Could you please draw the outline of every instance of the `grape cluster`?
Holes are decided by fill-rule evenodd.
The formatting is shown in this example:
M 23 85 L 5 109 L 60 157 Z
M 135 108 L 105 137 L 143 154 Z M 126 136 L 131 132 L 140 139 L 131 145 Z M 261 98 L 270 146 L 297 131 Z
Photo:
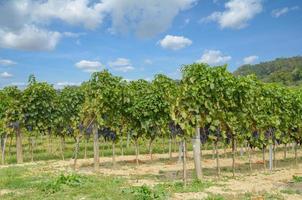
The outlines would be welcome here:
M 117 137 L 117 136 L 116 132 L 111 130 L 110 128 L 104 127 L 105 128 L 98 129 L 98 134 L 100 138 L 102 135 L 106 142 L 107 141 L 116 141 Z
M 31 125 L 30 126 L 28 120 L 29 122 L 29 115 L 27 112 L 24 116 L 24 120 L 25 126 L 28 132 L 29 130 L 31 132 L 33 129 Z
M 266 132 L 265 130 L 265 137 L 266 139 L 270 139 L 272 135 L 271 136 L 271 131 L 267 130 Z
M 92 126 L 88 126 L 85 130 L 84 134 L 85 132 L 85 135 L 89 136 L 92 135 L 93 129 L 92 131 Z
M 74 132 L 74 129 L 70 126 L 68 126 L 67 129 L 67 135 L 68 135 L 72 136 Z
M 82 132 L 84 130 L 84 126 L 81 122 L 78 126 L 79 131 Z
M 11 128 L 18 129 L 20 127 L 20 123 L 17 121 L 15 122 L 11 122 L 8 127 Z
M 209 129 L 207 128 L 208 129 L 204 128 L 202 130 L 201 128 L 200 140 L 202 144 L 205 144 L 207 142 L 209 134 Z
M 257 131 L 253 131 L 252 136 L 254 139 L 258 140 L 260 136 L 259 132 Z
M 33 131 L 33 130 L 32 126 L 28 125 L 26 127 L 27 131 L 29 131 L 29 132 Z
M 232 135 L 231 132 L 227 131 L 229 132 L 226 133 L 225 144 L 230 144 L 232 139 Z
M 170 121 L 169 126 L 170 133 L 172 137 L 176 137 L 177 135 L 179 136 L 183 136 L 184 134 L 184 133 L 180 126 L 177 124 L 173 122 L 171 122 Z

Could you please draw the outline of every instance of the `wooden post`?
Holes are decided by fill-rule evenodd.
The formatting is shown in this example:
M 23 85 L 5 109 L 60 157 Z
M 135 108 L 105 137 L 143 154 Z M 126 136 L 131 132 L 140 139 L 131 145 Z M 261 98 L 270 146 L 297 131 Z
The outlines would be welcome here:
M 297 152 L 297 149 L 298 145 L 296 142 L 294 145 L 295 161 L 295 165 L 298 166 Z
M 186 159 L 186 143 L 185 138 L 182 143 L 183 145 L 183 151 L 182 156 L 183 154 L 183 160 L 182 158 L 183 162 L 183 181 L 185 188 L 187 184 L 187 174 Z
M 137 138 L 135 141 L 135 145 L 136 159 L 136 165 L 139 166 L 139 162 L 138 157 L 139 153 L 138 144 Z
M 272 144 L 270 144 L 269 149 L 269 169 L 271 173 L 273 169 L 273 153 Z
M 263 167 L 265 171 L 266 169 L 266 161 L 265 156 L 266 150 L 264 144 L 262 149 L 262 153 Z
M 80 136 L 79 134 L 76 138 L 76 142 L 74 154 L 74 170 L 76 170 L 77 161 L 79 149 L 80 137 Z M 62 153 L 63 159 L 64 161 L 64 153 L 62 148 Z
M 60 138 L 60 151 L 63 162 L 65 159 L 64 155 L 65 145 L 64 137 L 62 135 Z
M 169 137 L 169 158 L 171 161 L 172 157 L 172 139 L 173 138 Z
M 17 158 L 17 162 L 18 164 L 23 163 L 23 155 L 22 140 L 22 134 L 20 128 L 17 128 L 16 131 L 16 144 Z
M 152 139 L 150 139 L 149 144 L 149 152 L 150 160 L 153 160 L 152 147 Z
M 116 167 L 116 163 L 115 154 L 115 144 L 113 140 L 112 145 L 112 159 L 113 167 Z
M 219 157 L 218 142 L 219 141 L 215 141 L 215 146 L 216 158 L 217 172 L 217 177 L 220 177 L 220 168 Z
M 200 145 L 201 144 L 200 139 L 200 129 L 197 125 L 195 131 L 195 136 L 193 139 L 192 137 L 193 149 L 194 163 L 196 174 L 197 179 L 201 180 L 202 178 L 201 160 Z
M 84 159 L 88 158 L 87 157 L 87 147 L 88 139 L 85 139 L 84 153 Z
M 284 161 L 287 157 L 287 144 L 284 144 Z
M 232 172 L 233 178 L 235 175 L 235 137 L 236 136 L 232 135 Z
M 7 139 L 7 135 L 5 132 L 5 135 L 1 137 L 1 153 L 2 157 L 1 155 L 1 162 L 3 166 L 5 163 L 5 155 L 6 143 Z
M 99 142 L 98 131 L 98 127 L 96 123 L 97 122 L 94 122 L 93 127 L 94 143 L 94 169 L 97 173 L 99 170 L 99 163 L 100 165 L 99 156 Z
M 183 141 L 179 142 L 179 150 L 178 159 L 178 163 L 182 162 L 183 154 Z
M 252 152 L 250 147 L 248 147 L 249 160 L 249 164 L 250 172 L 252 172 L 252 153 L 250 152 Z

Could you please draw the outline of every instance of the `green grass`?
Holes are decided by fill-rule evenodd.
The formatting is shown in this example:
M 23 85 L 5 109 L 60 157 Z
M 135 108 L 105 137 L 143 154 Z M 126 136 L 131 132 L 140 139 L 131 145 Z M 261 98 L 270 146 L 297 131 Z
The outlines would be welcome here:
M 302 176 L 295 176 L 294 174 L 293 178 L 293 182 L 296 183 L 301 183 L 302 181 Z
M 277 193 L 265 193 L 264 195 L 264 199 L 267 200 L 284 200 L 284 198 L 281 194 Z
M 212 195 L 208 196 L 205 200 L 225 200 L 225 198 L 223 196 L 219 195 Z
M 248 192 L 242 195 L 236 196 L 238 197 L 234 199 L 247 200 L 253 200 L 253 199 L 262 197 L 265 200 L 284 200 L 284 198 L 281 193 L 270 193 L 266 192 L 258 194 L 255 194 Z M 229 199 L 233 199 L 235 198 L 231 198 Z
M 168 199 L 169 195 L 165 190 L 164 188 L 151 188 L 145 185 L 142 186 L 134 187 L 127 188 L 123 190 L 123 193 L 126 194 L 132 194 L 136 200 L 161 200 Z
M 27 167 L 9 167 L 7 168 L 0 169 L 0 190 L 7 190 L 9 193 L 2 195 L 0 200 L 11 200 L 15 199 L 34 200 L 43 199 L 47 200 L 60 199 L 105 199 L 120 200 L 122 196 L 125 199 L 136 199 L 134 195 L 130 193 L 129 194 L 121 192 L 127 185 L 124 180 L 120 178 L 99 176 L 97 175 L 92 176 L 75 174 L 76 173 L 59 174 L 53 173 L 35 172 L 36 167 L 33 167 L 31 172 Z
M 200 181 L 190 179 L 195 177 L 194 170 L 188 170 L 187 173 L 189 179 L 186 188 L 181 181 L 182 177 L 182 171 L 175 171 L 160 170 L 158 174 L 131 175 L 129 179 L 150 179 L 161 182 L 161 183 L 152 187 L 148 186 L 133 187 L 129 185 L 125 179 L 110 176 L 92 175 L 86 175 L 68 172 L 44 170 L 48 164 L 30 165 L 16 167 L 12 166 L 0 168 L 0 191 L 5 191 L 6 194 L 0 196 L 1 200 L 23 199 L 27 200 L 32 199 L 44 199 L 48 200 L 57 199 L 122 199 L 144 200 L 159 199 L 167 199 L 175 193 L 201 192 L 218 183 L 206 180 Z M 48 138 L 44 136 L 35 139 L 34 158 L 35 161 L 44 160 L 60 160 L 60 138 L 52 138 L 51 146 L 52 151 L 48 151 Z M 134 155 L 135 151 L 133 143 L 126 149 L 126 139 L 121 143 L 116 144 L 116 155 L 122 155 L 122 145 L 124 155 Z M 16 162 L 16 152 L 14 140 L 12 141 L 9 153 L 9 145 L 10 141 L 8 139 L 7 146 L 6 163 L 11 164 Z M 100 156 L 112 157 L 112 143 L 100 140 Z M 168 153 L 168 140 L 163 144 L 160 138 L 153 143 L 153 153 Z M 64 156 L 66 160 L 72 158 L 75 144 L 73 138 L 66 138 L 66 142 Z M 28 142 L 26 138 L 23 141 L 24 162 L 30 162 L 30 154 Z M 172 162 L 176 163 L 178 158 L 175 157 L 171 160 L 167 158 L 162 158 L 152 161 L 146 160 L 143 164 L 151 165 L 157 162 L 161 163 Z M 247 163 L 236 166 L 236 173 L 241 174 L 249 173 L 249 165 Z M 224 176 L 224 174 L 231 174 L 231 167 L 221 167 L 222 176 L 220 180 L 225 181 L 233 178 L 228 175 Z M 216 168 L 203 168 L 205 177 L 216 177 Z M 284 167 L 289 166 L 294 162 L 293 158 L 288 158 L 285 160 L 278 160 L 278 167 Z M 147 141 L 140 140 L 140 154 L 148 154 L 148 148 Z M 91 139 L 87 145 L 87 158 L 93 158 L 93 142 Z M 265 199 L 282 199 L 282 195 L 278 194 L 268 194 L 262 194 Z M 208 200 L 214 200 L 231 199 L 227 196 L 222 196 L 209 194 Z M 135 167 L 135 163 L 122 161 L 116 163 L 118 168 L 126 165 L 131 167 Z M 84 158 L 84 147 L 85 141 L 81 141 L 79 154 L 78 158 Z M 300 192 L 290 188 L 282 190 L 281 193 L 294 194 L 300 194 Z M 297 184 L 302 182 L 302 176 L 294 176 L 292 182 Z M 111 162 L 101 163 L 101 167 L 110 169 L 113 166 Z M 253 170 L 262 170 L 263 165 L 253 163 Z M 256 151 L 252 155 L 261 159 L 261 151 Z M 212 155 L 208 154 L 204 154 L 202 159 L 212 159 Z M 236 159 L 243 159 L 248 160 L 246 152 L 242 158 L 237 155 Z M 173 143 L 172 150 L 178 151 L 178 146 Z M 210 150 L 212 145 L 207 144 L 202 147 Z M 188 142 L 188 150 L 192 151 L 192 145 Z M 245 195 L 242 199 L 251 199 L 251 196 Z M 220 158 L 225 158 L 221 150 Z M 228 153 L 226 155 L 229 159 L 232 155 Z M 279 153 L 283 148 L 278 148 Z M 188 161 L 193 160 L 189 156 Z
M 299 190 L 296 190 L 288 188 L 286 189 L 284 189 L 280 191 L 281 193 L 290 194 L 302 194 Z
M 154 187 L 155 189 L 162 190 L 164 189 L 166 192 L 171 193 L 177 193 L 196 192 L 201 192 L 210 187 L 214 185 L 215 184 L 209 181 L 201 181 L 196 179 L 190 182 L 185 186 L 184 186 L 183 182 L 176 182 L 159 184 Z
M 124 193 L 129 194 L 133 194 L 136 199 L 141 200 L 148 200 L 159 199 L 157 200 L 167 199 L 174 193 L 200 192 L 203 191 L 213 185 L 213 183 L 208 181 L 204 181 L 194 180 L 193 181 L 187 184 L 187 186 L 184 186 L 182 182 L 166 183 L 162 184 L 158 184 L 153 187 L 146 186 L 146 185 L 134 187 L 127 188 L 123 190 Z M 210 199 L 217 200 L 215 199 L 219 200 L 222 198 L 214 197 Z
M 188 183 L 185 188 L 182 182 L 175 182 L 159 184 L 151 187 L 145 185 L 136 187 L 128 185 L 125 179 L 110 176 L 92 175 L 85 175 L 72 172 L 63 172 L 47 171 L 47 164 L 43 165 L 32 165 L 13 167 L 13 166 L 0 169 L 0 190 L 8 191 L 7 193 L 1 196 L 1 200 L 11 200 L 15 199 L 34 200 L 43 199 L 47 200 L 64 199 L 108 199 L 113 200 L 117 199 L 142 200 L 154 200 L 152 199 L 162 200 L 167 199 L 174 193 L 198 192 L 203 191 L 213 185 L 213 183 L 209 181 L 202 181 L 194 180 Z

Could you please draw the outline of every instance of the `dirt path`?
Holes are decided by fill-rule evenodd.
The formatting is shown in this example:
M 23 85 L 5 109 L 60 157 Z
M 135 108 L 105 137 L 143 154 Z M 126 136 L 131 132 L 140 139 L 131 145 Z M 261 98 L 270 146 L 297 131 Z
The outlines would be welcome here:
M 204 178 L 215 183 L 212 187 L 207 188 L 204 192 L 175 193 L 172 199 L 204 199 L 210 194 L 218 194 L 236 197 L 240 194 L 251 193 L 257 196 L 265 192 L 274 193 L 280 193 L 281 190 L 287 187 L 288 183 L 294 175 L 302 176 L 302 164 L 295 168 L 289 166 L 278 168 L 271 173 L 262 169 L 254 170 L 253 173 L 243 172 L 238 172 L 235 178 L 231 178 L 231 171 L 222 171 L 222 176 L 218 181 L 214 175 L 208 175 Z M 121 176 L 129 180 L 129 184 L 137 186 L 144 185 L 153 186 L 167 180 L 155 178 L 158 176 L 163 176 L 169 174 L 173 174 L 172 180 L 180 180 L 182 168 L 182 163 L 177 162 L 178 153 L 173 153 L 174 160 L 170 161 L 168 154 L 154 154 L 151 162 L 149 155 L 139 155 L 140 165 L 138 166 L 135 165 L 135 155 L 120 156 L 116 156 L 116 167 L 112 168 L 112 157 L 100 157 L 100 168 L 99 173 L 105 175 Z M 44 171 L 72 171 L 73 159 L 66 161 L 40 161 L 33 163 L 20 164 L 15 166 L 37 165 L 42 164 L 39 170 Z M 93 159 L 78 159 L 77 172 L 88 174 L 94 174 L 93 165 Z M 216 162 L 211 156 L 207 156 L 207 159 L 202 160 L 204 169 L 215 172 Z M 220 161 L 221 167 L 231 167 L 232 163 L 232 159 L 221 156 Z M 187 169 L 192 172 L 194 168 L 194 164 L 192 158 L 192 152 L 188 152 L 188 158 Z M 236 159 L 236 166 L 246 165 L 248 161 L 247 156 L 240 158 L 240 155 Z M 286 199 L 302 199 L 302 195 L 294 194 L 281 194 Z M 262 167 L 261 161 L 262 161 L 261 153 L 253 156 L 253 163 L 258 163 Z M 277 160 L 283 159 L 283 152 L 278 152 L 276 155 Z M 208 155 L 212 154 L 212 150 L 203 150 L 203 156 Z M 293 158 L 294 154 L 289 151 L 287 155 L 288 158 Z M 302 152 L 299 149 L 299 156 Z M 2 168 L 8 166 L 0 166 Z

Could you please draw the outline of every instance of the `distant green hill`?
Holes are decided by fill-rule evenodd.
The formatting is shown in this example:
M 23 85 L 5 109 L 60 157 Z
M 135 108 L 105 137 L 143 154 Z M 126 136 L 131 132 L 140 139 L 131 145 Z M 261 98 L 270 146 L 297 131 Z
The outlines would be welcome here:
M 244 75 L 254 74 L 261 80 L 265 82 L 275 82 L 280 83 L 286 85 L 302 85 L 302 56 L 295 56 L 297 57 L 285 58 L 278 58 L 272 61 L 264 62 L 258 64 L 252 65 L 244 65 L 238 68 L 234 73 L 234 75 L 241 75 L 246 76 Z

